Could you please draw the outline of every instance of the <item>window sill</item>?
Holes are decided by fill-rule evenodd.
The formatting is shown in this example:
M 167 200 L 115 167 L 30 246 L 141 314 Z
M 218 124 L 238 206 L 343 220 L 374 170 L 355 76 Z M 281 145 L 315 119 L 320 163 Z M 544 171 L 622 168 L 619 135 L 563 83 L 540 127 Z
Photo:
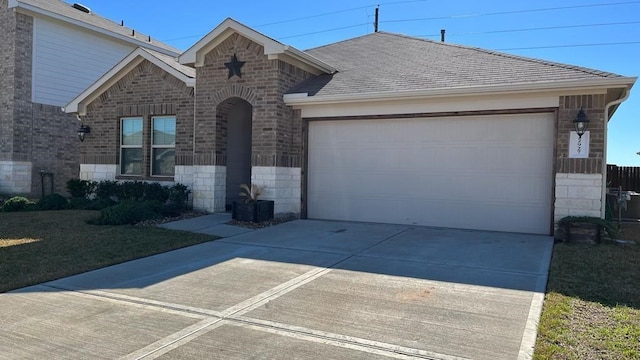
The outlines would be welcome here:
M 158 176 L 126 175 L 117 175 L 115 180 L 127 180 L 132 181 L 130 180 L 143 181 L 168 182 L 174 182 L 176 178 L 169 176 Z

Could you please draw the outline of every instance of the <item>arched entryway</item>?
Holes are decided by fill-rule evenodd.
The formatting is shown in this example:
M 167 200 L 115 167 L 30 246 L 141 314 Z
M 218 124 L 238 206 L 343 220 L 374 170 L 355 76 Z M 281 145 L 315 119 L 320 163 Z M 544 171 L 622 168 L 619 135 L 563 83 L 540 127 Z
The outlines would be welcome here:
M 251 159 L 252 137 L 252 116 L 253 108 L 251 104 L 240 98 L 234 97 L 226 100 L 219 104 L 216 110 L 217 114 L 218 134 L 223 134 L 217 141 L 221 141 L 226 155 L 226 210 L 230 209 L 232 202 L 239 199 L 240 185 L 244 183 L 251 184 Z

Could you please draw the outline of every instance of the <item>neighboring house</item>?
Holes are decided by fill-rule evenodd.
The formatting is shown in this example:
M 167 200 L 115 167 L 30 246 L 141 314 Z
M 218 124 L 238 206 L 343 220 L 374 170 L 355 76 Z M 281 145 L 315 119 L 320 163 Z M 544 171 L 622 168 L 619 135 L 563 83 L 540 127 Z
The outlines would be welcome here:
M 67 112 L 76 113 L 93 129 L 81 146 L 81 178 L 86 179 L 128 179 L 185 183 L 192 189 L 195 208 L 211 211 L 225 211 L 238 194 L 238 184 L 251 182 L 265 187 L 264 198 L 274 200 L 277 214 L 294 213 L 307 218 L 394 223 L 444 227 L 551 234 L 556 220 L 567 215 L 604 215 L 606 124 L 637 79 L 607 72 L 387 33 L 376 33 L 305 51 L 287 46 L 229 18 L 176 59 L 139 48 L 67 105 Z M 578 151 L 573 121 L 582 108 L 589 121 L 589 131 L 581 137 Z
M 64 113 L 61 108 L 136 48 L 142 47 L 173 56 L 178 56 L 178 50 L 131 29 L 91 13 L 85 8 L 56 0 L 0 0 L 0 193 L 26 193 L 39 194 L 41 189 L 40 171 L 53 174 L 56 192 L 64 192 L 67 179 L 79 177 L 79 141 L 76 134 L 80 124 L 75 116 Z

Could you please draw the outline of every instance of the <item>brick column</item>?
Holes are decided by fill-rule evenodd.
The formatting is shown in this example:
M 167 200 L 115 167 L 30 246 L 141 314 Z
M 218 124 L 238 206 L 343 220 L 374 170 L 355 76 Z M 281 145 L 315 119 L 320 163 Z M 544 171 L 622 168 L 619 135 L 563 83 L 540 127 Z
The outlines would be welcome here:
M 603 172 L 603 166 L 606 161 L 604 155 L 605 125 L 604 120 L 605 94 L 589 94 L 584 95 L 560 96 L 559 113 L 558 112 L 556 175 L 554 218 L 555 222 L 566 216 L 601 216 L 602 202 L 602 190 L 606 176 Z M 573 121 L 581 108 L 584 110 L 589 120 L 590 141 L 588 158 L 569 158 L 569 146 L 570 134 L 574 129 Z

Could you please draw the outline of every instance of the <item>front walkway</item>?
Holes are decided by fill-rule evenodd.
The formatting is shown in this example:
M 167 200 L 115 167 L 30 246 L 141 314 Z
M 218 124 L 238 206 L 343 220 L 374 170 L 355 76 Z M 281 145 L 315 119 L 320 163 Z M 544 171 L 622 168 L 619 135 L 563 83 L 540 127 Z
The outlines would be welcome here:
M 249 231 L 227 238 L 23 289 L 0 295 L 0 358 L 64 358 L 193 359 L 208 358 L 231 359 L 391 359 L 530 359 L 545 288 L 553 238 L 542 236 L 426 228 L 392 225 L 299 220 L 267 228 Z M 192 220 L 192 230 L 200 231 L 195 228 L 198 221 Z

